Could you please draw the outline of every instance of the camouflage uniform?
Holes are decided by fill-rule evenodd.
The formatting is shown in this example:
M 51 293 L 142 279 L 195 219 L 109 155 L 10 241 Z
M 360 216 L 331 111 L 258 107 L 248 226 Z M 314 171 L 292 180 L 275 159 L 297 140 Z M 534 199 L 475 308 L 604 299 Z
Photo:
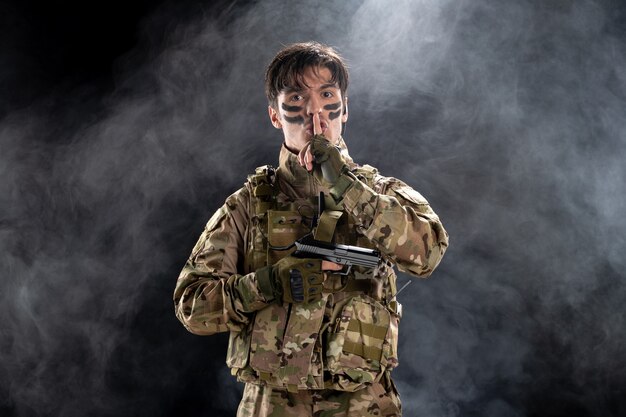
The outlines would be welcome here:
M 327 273 L 322 299 L 306 304 L 273 303 L 257 283 L 255 271 L 265 265 L 271 265 L 293 251 L 284 247 L 311 231 L 311 219 L 317 209 L 317 197 L 320 191 L 328 192 L 297 161 L 296 157 L 283 146 L 275 176 L 266 168 L 258 170 L 240 190 L 232 194 L 208 222 L 178 279 L 174 299 L 177 317 L 190 332 L 201 335 L 230 331 L 230 340 L 226 362 L 238 380 L 247 383 L 238 416 L 396 416 L 401 414 L 399 397 L 390 377 L 390 371 L 397 366 L 397 331 L 402 308 L 396 301 L 396 277 L 393 267 L 421 278 L 430 275 L 441 259 L 448 245 L 448 236 L 437 216 L 423 197 L 400 180 L 379 175 L 373 167 L 356 165 L 349 156 L 342 138 L 339 143 L 344 158 L 357 179 L 347 190 L 339 204 L 327 199 L 329 217 L 333 217 L 330 238 L 333 242 L 377 249 L 384 258 L 376 269 L 355 267 L 348 277 Z

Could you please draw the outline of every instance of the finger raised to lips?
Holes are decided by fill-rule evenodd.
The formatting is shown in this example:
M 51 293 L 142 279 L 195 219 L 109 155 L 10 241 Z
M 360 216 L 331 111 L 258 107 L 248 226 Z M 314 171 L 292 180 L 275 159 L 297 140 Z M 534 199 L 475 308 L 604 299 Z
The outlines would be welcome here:
M 313 131 L 314 135 L 322 134 L 322 128 L 320 118 L 318 113 L 314 113 L 312 117 Z

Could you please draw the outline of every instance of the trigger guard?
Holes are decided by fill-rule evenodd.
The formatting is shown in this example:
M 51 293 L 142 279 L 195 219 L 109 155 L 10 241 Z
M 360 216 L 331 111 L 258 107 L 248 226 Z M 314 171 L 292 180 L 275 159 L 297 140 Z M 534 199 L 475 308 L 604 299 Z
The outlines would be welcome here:
M 344 265 L 344 269 L 343 267 L 342 270 L 338 271 L 333 271 L 338 275 L 345 276 L 349 274 L 351 270 L 352 266 L 353 265 Z

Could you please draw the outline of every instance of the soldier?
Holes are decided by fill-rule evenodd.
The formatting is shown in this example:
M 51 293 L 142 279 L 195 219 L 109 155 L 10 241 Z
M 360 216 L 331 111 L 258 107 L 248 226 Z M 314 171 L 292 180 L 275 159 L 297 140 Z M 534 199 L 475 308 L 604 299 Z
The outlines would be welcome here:
M 270 121 L 284 136 L 277 170 L 269 166 L 258 168 L 209 220 L 178 279 L 174 295 L 176 316 L 190 332 L 201 335 L 230 331 L 226 362 L 237 379 L 246 384 L 237 416 L 401 416 L 400 398 L 389 373 L 397 366 L 397 340 L 401 306 L 396 300 L 396 275 L 393 268 L 422 278 L 430 275 L 440 261 L 448 245 L 448 235 L 426 199 L 399 179 L 381 176 L 372 166 L 356 164 L 350 157 L 340 132 L 348 117 L 348 73 L 345 63 L 333 48 L 314 42 L 293 44 L 280 51 L 267 68 L 265 83 Z M 378 255 L 374 266 L 356 265 L 350 268 L 313 255 L 294 256 L 294 241 L 304 238 L 329 245 L 348 245 L 365 248 Z

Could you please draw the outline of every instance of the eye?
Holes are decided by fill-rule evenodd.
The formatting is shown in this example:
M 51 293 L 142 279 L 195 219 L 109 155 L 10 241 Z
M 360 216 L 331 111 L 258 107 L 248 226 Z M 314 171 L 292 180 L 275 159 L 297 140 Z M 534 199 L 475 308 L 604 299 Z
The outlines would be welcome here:
M 292 96 L 291 95 L 290 101 L 295 102 L 300 101 L 304 98 L 300 95 L 296 94 Z
M 334 96 L 333 92 L 329 91 L 324 91 L 322 94 L 323 97 L 326 98 L 330 98 L 334 97 Z

